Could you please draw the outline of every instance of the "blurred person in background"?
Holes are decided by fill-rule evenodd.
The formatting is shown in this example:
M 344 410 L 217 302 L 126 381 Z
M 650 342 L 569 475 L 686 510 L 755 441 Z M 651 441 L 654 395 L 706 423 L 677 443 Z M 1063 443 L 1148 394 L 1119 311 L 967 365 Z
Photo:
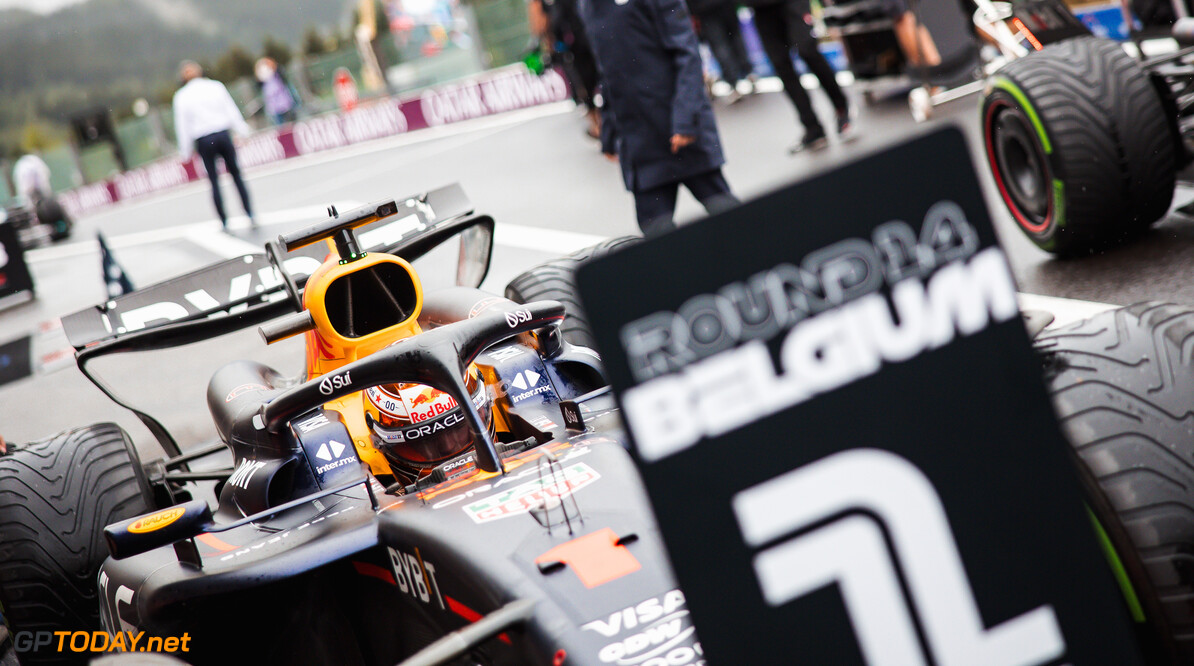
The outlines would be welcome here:
M 571 87 L 574 101 L 586 107 L 587 134 L 594 139 L 600 138 L 600 114 L 596 100 L 599 79 L 596 61 L 577 8 L 577 0 L 530 0 L 527 8 L 531 32 L 539 41 L 544 64 L 559 61 Z
M 795 107 L 805 131 L 802 139 L 789 150 L 793 153 L 808 150 L 820 150 L 828 145 L 827 133 L 814 111 L 809 95 L 803 87 L 791 57 L 791 50 L 795 48 L 811 73 L 815 75 L 835 108 L 837 134 L 845 138 L 853 131 L 852 111 L 846 97 L 836 80 L 834 71 L 818 48 L 818 42 L 811 32 L 812 19 L 810 0 L 742 0 L 754 10 L 754 22 L 765 52 L 792 103 Z
M 18 195 L 25 198 L 33 206 L 38 222 L 49 227 L 51 240 L 60 240 L 69 236 L 73 225 L 73 221 L 54 195 L 50 179 L 51 171 L 43 159 L 35 153 L 29 153 L 18 159 L 13 168 L 13 182 Z
M 283 71 L 274 59 L 267 57 L 262 57 L 255 63 L 255 75 L 258 81 L 263 101 L 263 108 L 272 125 L 294 122 L 297 118 L 297 112 L 299 104 L 297 93 L 286 78 Z
M 13 172 L 13 181 L 17 194 L 32 201 L 36 201 L 52 192 L 50 177 L 51 173 L 49 167 L 41 157 L 34 153 L 28 153 L 19 158 L 14 165 Z
M 902 52 L 910 66 L 918 68 L 931 67 L 941 64 L 941 58 L 935 43 L 926 27 L 919 22 L 905 0 L 883 0 L 883 9 L 895 22 L 893 28 Z M 968 16 L 973 14 L 973 10 L 965 12 Z M 963 3 L 963 7 L 967 8 L 967 3 Z
M 737 203 L 720 169 L 724 161 L 710 100 L 706 94 L 697 39 L 683 0 L 580 0 L 580 12 L 595 52 L 603 84 L 602 149 L 609 159 L 620 161 L 626 188 L 634 194 L 638 224 L 647 237 L 676 228 L 673 219 L 679 187 L 682 183 L 711 214 Z
M 238 165 L 236 151 L 231 135 L 232 129 L 245 138 L 250 134 L 250 130 L 235 102 L 223 84 L 203 76 L 202 68 L 194 61 L 184 61 L 179 68 L 183 85 L 174 95 L 173 102 L 175 131 L 181 156 L 185 161 L 198 152 L 212 185 L 213 201 L 223 227 L 227 230 L 227 219 L 219 185 L 219 175 L 216 160 L 221 159 L 227 171 L 232 177 L 241 199 L 243 208 L 251 223 L 255 225 L 248 192 Z
M 737 89 L 740 82 L 748 79 L 750 83 L 750 92 L 754 91 L 753 66 L 748 56 L 741 29 L 735 0 L 687 0 L 689 9 L 697 20 L 699 36 L 707 43 L 721 70 L 722 78 L 732 88 L 727 100 L 731 104 L 740 100 L 743 96 Z

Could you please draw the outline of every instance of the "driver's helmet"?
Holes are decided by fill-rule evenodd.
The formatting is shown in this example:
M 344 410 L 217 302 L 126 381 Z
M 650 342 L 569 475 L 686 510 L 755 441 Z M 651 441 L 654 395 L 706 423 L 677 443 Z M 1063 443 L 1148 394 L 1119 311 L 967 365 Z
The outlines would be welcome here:
M 372 430 L 375 447 L 383 452 L 394 474 L 416 479 L 438 465 L 461 454 L 474 445 L 474 437 L 460 405 L 449 394 L 421 384 L 400 383 L 372 387 L 365 390 L 366 420 Z M 471 365 L 465 378 L 466 387 L 488 430 L 493 433 L 492 404 L 479 371 Z

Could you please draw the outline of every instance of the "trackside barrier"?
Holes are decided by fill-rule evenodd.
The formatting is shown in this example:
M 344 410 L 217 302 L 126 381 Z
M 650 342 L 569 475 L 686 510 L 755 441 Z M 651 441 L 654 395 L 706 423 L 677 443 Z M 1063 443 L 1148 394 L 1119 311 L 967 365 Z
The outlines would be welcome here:
M 537 77 L 520 64 L 421 91 L 416 95 L 384 99 L 357 107 L 351 111 L 326 114 L 284 126 L 255 133 L 237 149 L 241 167 L 250 169 L 284 160 L 373 140 L 568 99 L 570 94 L 566 80 L 558 70 L 549 70 Z M 78 218 L 115 203 L 150 195 L 207 177 L 201 163 L 195 155 L 187 161 L 173 155 L 109 179 L 61 193 L 60 202 L 72 216 Z

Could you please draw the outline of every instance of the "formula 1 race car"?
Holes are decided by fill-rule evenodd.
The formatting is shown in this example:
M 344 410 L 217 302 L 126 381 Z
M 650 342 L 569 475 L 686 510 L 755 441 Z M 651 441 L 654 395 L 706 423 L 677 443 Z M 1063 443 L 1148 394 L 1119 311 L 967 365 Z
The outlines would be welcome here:
M 981 119 L 988 162 L 1002 199 L 1020 229 L 1040 248 L 1060 256 L 1082 255 L 1117 245 L 1140 235 L 1167 213 L 1173 200 L 1177 176 L 1191 161 L 1190 139 L 1191 87 L 1194 83 L 1194 47 L 1138 61 L 1114 41 L 1087 36 L 1063 40 L 1008 64 L 988 79 L 981 107 Z M 1194 25 L 1184 18 L 1173 27 L 1174 34 L 1190 36 Z
M 126 648 L 140 634 L 186 660 L 201 663 L 450 663 L 567 664 L 634 659 L 636 663 L 701 663 L 700 650 L 622 437 L 595 351 L 570 344 L 559 331 L 565 307 L 552 301 L 519 304 L 475 290 L 488 268 L 493 220 L 475 215 L 458 187 L 449 187 L 403 201 L 387 201 L 346 212 L 268 244 L 267 253 L 227 261 L 63 318 L 81 368 L 105 393 L 122 402 L 87 366 L 99 356 L 185 344 L 258 324 L 267 343 L 303 333 L 308 345 L 304 377 L 289 380 L 259 362 L 235 361 L 214 372 L 206 393 L 220 442 L 182 448 L 154 417 L 137 412 L 168 456 L 143 465 L 126 432 L 112 424 L 95 425 L 16 447 L 0 458 L 0 604 L 21 664 L 61 659 L 50 633 L 106 630 Z M 461 237 L 463 282 L 469 284 L 426 295 L 410 261 L 457 235 Z M 388 221 L 410 232 L 378 251 L 363 251 L 355 228 Z M 336 248 L 308 277 L 291 275 L 311 260 L 294 253 L 328 238 Z M 197 468 L 200 457 L 231 450 L 232 466 L 215 470 Z M 225 292 L 243 275 L 243 297 L 219 302 L 194 296 Z M 199 494 L 214 481 L 214 497 Z
M 476 290 L 488 269 L 494 220 L 476 215 L 458 187 L 344 212 L 267 244 L 266 252 L 229 260 L 63 318 L 81 370 L 118 404 L 125 404 L 88 366 L 112 352 L 162 350 L 258 325 L 266 343 L 304 334 L 307 358 L 301 377 L 290 379 L 256 361 L 234 361 L 213 373 L 205 395 L 220 441 L 180 445 L 157 419 L 134 409 L 167 455 L 143 464 L 127 433 L 111 423 L 89 426 L 11 448 L 0 459 L 0 604 L 11 643 L 21 664 L 87 657 L 58 647 L 116 651 L 150 646 L 195 663 L 609 664 L 655 666 L 705 663 L 702 651 L 633 463 L 597 355 L 560 332 L 565 317 L 580 320 L 575 300 L 519 303 Z M 1183 641 L 1192 616 L 1183 600 L 1194 592 L 1194 573 L 1183 565 L 1194 538 L 1194 506 L 1183 490 L 1194 484 L 1187 405 L 1194 378 L 1187 349 L 1194 336 L 1194 310 L 1172 306 L 1142 306 L 1108 312 L 1078 325 L 1043 333 L 1032 323 L 1064 424 L 1068 426 L 1106 551 L 1153 654 L 1173 662 L 1194 655 Z M 570 294 L 570 267 L 585 256 L 613 249 L 621 240 L 532 270 L 511 282 L 507 294 Z M 409 262 L 459 237 L 458 286 L 427 294 Z M 308 253 L 326 239 L 335 249 L 315 268 Z M 212 470 L 199 463 L 231 452 L 231 464 Z

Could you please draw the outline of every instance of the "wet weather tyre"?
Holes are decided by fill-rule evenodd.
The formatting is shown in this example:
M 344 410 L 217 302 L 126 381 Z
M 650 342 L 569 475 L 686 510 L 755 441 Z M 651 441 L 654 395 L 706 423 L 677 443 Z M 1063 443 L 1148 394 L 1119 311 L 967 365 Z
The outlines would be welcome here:
M 1063 256 L 1081 255 L 1124 242 L 1142 233 L 1167 212 L 1174 194 L 1178 144 L 1166 106 L 1146 71 L 1115 42 L 1091 37 L 1063 41 L 1008 64 L 989 79 L 980 111 L 987 159 L 1001 197 L 1021 230 L 1042 249 Z
M 518 303 L 527 303 L 539 300 L 557 300 L 565 306 L 566 317 L 561 327 L 564 336 L 570 343 L 594 348 L 594 342 L 585 313 L 581 307 L 576 292 L 575 269 L 585 261 L 602 256 L 622 246 L 640 241 L 640 237 L 620 237 L 611 239 L 564 257 L 541 264 L 517 276 L 506 287 L 504 296 Z
M 1035 345 L 1044 355 L 1047 381 L 1063 427 L 1069 437 L 1088 496 L 1088 503 L 1114 555 L 1109 557 L 1136 617 L 1145 646 L 1153 652 L 1148 663 L 1194 663 L 1194 542 L 1194 420 L 1194 360 L 1189 352 L 1194 342 L 1194 307 L 1147 303 L 1102 313 L 1084 322 L 1040 335 Z
M 6 624 L 12 633 L 28 631 L 92 631 L 100 629 L 97 570 L 109 553 L 102 532 L 103 526 L 149 511 L 148 489 L 139 473 L 139 463 L 127 435 L 118 425 L 107 423 L 71 430 L 37 442 L 21 445 L 0 458 L 0 599 Z M 20 654 L 21 663 L 69 663 L 70 651 L 63 655 L 44 647 L 42 651 Z

